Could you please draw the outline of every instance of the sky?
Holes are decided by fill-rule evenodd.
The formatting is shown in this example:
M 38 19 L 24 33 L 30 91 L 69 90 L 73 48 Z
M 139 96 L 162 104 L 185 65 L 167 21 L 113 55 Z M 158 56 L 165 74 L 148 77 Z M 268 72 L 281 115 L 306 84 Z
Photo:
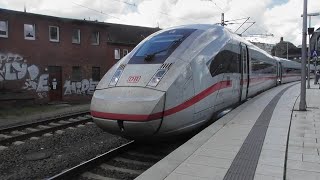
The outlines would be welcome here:
M 0 8 L 23 11 L 25 6 L 27 12 L 68 18 L 92 20 L 97 20 L 102 22 L 126 24 L 141 26 L 166 28 L 186 24 L 196 24 L 200 23 L 209 24 L 221 23 L 221 13 L 224 13 L 227 28 L 234 32 L 238 33 L 250 40 L 267 43 L 276 43 L 280 41 L 280 37 L 283 37 L 285 41 L 289 41 L 297 46 L 302 44 L 302 20 L 301 15 L 303 11 L 303 0 L 53 0 L 0 0 Z M 308 13 L 320 12 L 320 0 L 308 0 Z M 320 28 L 320 16 L 311 18 L 311 27 Z M 240 27 L 240 25 L 249 17 L 247 23 Z

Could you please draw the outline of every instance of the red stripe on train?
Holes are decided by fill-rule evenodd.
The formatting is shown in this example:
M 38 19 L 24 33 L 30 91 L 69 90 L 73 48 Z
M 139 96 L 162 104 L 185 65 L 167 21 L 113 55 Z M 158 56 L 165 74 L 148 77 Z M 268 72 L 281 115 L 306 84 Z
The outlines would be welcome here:
M 277 78 L 275 75 L 275 77 L 273 76 L 271 77 L 262 77 L 250 78 L 250 83 L 256 83 L 262 81 L 269 80 L 273 80 Z M 243 83 L 247 83 L 248 79 L 244 79 L 240 81 L 241 86 Z
M 103 112 L 91 111 L 91 115 L 94 117 L 108 119 L 120 120 L 139 121 L 148 121 L 162 118 L 162 117 L 171 115 L 178 112 L 183 110 L 191 106 L 205 98 L 211 94 L 221 89 L 232 87 L 232 81 L 230 80 L 228 81 L 222 81 L 211 86 L 185 102 L 179 105 L 164 111 L 165 112 L 160 112 L 148 115 L 128 114 L 109 113 Z
M 131 114 L 127 114 L 109 113 L 103 112 L 91 111 L 91 115 L 94 117 L 101 118 L 109 119 L 120 120 L 139 121 L 147 121 L 151 120 L 160 119 L 162 116 L 163 118 L 163 112 L 156 113 L 149 115 L 143 115 Z

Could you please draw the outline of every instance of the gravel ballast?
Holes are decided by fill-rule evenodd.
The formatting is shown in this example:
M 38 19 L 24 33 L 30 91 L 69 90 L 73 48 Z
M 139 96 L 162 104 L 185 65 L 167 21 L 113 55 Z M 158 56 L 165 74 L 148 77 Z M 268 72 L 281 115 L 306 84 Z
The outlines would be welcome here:
M 61 172 L 62 171 L 94 157 L 129 141 L 126 139 L 104 132 L 93 124 L 71 130 L 73 129 L 66 129 L 64 133 L 60 134 L 54 133 L 54 136 L 42 137 L 38 140 L 28 140 L 23 144 L 10 146 L 6 149 L 0 151 L 0 179 L 40 179 L 47 178 Z

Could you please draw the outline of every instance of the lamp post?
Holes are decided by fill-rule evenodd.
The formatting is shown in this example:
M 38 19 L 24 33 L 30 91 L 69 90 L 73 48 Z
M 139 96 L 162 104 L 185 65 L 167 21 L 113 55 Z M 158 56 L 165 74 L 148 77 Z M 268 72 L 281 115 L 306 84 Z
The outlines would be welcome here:
M 306 109 L 306 38 L 307 20 L 307 0 L 304 0 L 303 9 L 303 13 L 302 18 L 303 16 L 303 21 L 302 40 L 302 52 L 301 69 L 301 91 L 299 109 L 301 111 L 305 111 Z
M 287 44 L 287 59 L 289 59 L 288 56 L 288 41 Z
M 318 51 L 319 47 L 319 39 L 320 41 L 319 36 L 316 40 L 316 52 L 320 52 Z M 316 58 L 316 61 L 315 62 L 317 63 L 318 60 L 318 58 L 319 54 Z M 316 66 L 318 65 L 316 63 Z
M 317 78 L 319 78 L 318 73 L 316 73 L 318 71 L 317 67 L 318 55 L 315 57 L 314 58 L 315 70 L 315 77 L 314 84 L 317 84 L 319 79 Z M 316 42 L 315 47 L 315 51 L 318 52 L 318 38 L 320 38 L 316 36 L 316 40 L 315 44 Z
M 309 30 L 311 27 L 311 17 L 314 16 L 319 16 L 320 14 L 320 13 L 309 13 L 305 15 L 308 16 L 309 16 L 309 29 L 308 28 L 309 41 L 308 56 L 308 65 L 307 80 L 308 78 L 307 84 L 307 88 L 310 89 L 310 58 L 311 54 L 310 45 L 310 37 L 311 39 L 310 35 L 313 33 L 309 33 Z M 300 16 L 303 17 L 303 15 Z
M 311 50 L 311 46 L 310 41 L 312 32 L 310 32 L 310 28 L 311 16 L 309 16 L 309 21 L 308 36 L 309 45 L 308 50 L 308 57 L 307 55 L 308 59 L 308 66 L 307 70 L 308 68 L 307 77 L 308 81 L 307 82 L 307 89 L 310 89 L 310 64 Z

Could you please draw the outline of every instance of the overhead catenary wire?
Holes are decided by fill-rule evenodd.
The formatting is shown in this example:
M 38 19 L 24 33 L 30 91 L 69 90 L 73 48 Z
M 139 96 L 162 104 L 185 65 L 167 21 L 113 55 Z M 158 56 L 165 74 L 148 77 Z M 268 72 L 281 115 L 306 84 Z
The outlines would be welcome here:
M 103 14 L 109 16 L 113 18 L 119 19 L 120 21 L 120 18 L 116 17 L 111 15 L 98 10 L 88 7 L 84 5 L 73 2 L 72 3 L 74 4 L 81 7 L 94 11 L 98 13 Z
M 254 22 L 244 30 L 241 34 L 241 35 L 249 29 L 249 28 L 255 24 L 255 22 Z
M 115 1 L 120 2 L 131 6 L 135 6 L 136 8 L 136 4 L 127 2 L 126 1 L 116 0 L 112 0 Z
M 189 19 L 185 18 L 181 18 L 173 16 L 167 13 L 162 11 L 158 11 L 159 13 L 167 16 L 182 20 L 183 21 L 189 21 L 187 22 L 192 21 L 193 23 L 197 23 L 199 22 Z M 129 6 L 132 6 L 137 7 L 137 6 L 136 4 L 123 1 L 119 0 L 112 0 L 115 1 L 120 2 L 125 4 Z M 138 12 L 136 13 L 140 14 L 142 13 Z M 97 11 L 96 9 L 95 11 Z M 118 17 L 117 19 L 119 19 Z M 158 26 L 159 28 L 159 25 Z
M 162 11 L 158 11 L 159 13 L 167 16 L 182 20 L 183 21 L 189 21 L 187 22 L 191 21 L 195 23 L 199 23 L 198 22 L 190 19 L 177 17 L 171 15 L 167 13 Z M 136 8 L 137 5 L 132 3 L 124 2 L 126 1 L 116 0 L 112 0 L 114 1 L 121 2 L 126 4 L 130 6 L 135 6 Z M 138 12 L 136 12 L 140 14 L 142 13 Z
M 224 24 L 227 22 L 237 21 L 247 19 L 242 23 L 241 24 L 236 30 L 237 31 L 233 31 L 236 33 L 245 23 L 252 23 L 247 29 L 246 28 L 244 32 L 243 30 L 243 33 L 249 29 L 254 23 L 255 25 L 255 22 L 246 22 L 251 18 L 249 17 L 245 17 L 247 18 L 242 18 L 231 20 L 226 20 L 222 22 L 224 26 L 225 25 L 233 25 L 238 23 L 232 23 Z M 224 12 L 224 11 L 221 7 L 217 5 L 218 4 L 212 1 L 214 0 L 206 0 L 211 2 L 215 5 L 220 9 L 221 9 L 222 12 Z
M 242 18 L 230 20 L 225 20 L 225 22 L 237 21 L 247 19 L 251 17 L 244 17 L 246 18 Z
M 206 0 L 212 2 L 213 4 L 221 10 L 221 12 L 225 12 L 224 11 L 221 7 L 216 4 L 218 3 L 216 3 L 212 0 Z
M 71 2 L 74 4 L 83 8 L 85 8 L 98 13 L 103 14 L 110 17 L 120 20 L 121 20 L 120 18 L 110 14 L 103 12 L 102 10 L 100 11 L 96 9 L 86 6 L 82 4 L 77 4 L 79 3 Z M 176 19 L 181 19 L 179 20 L 190 22 L 190 21 L 194 23 L 199 23 L 199 22 L 192 19 L 186 18 L 177 17 L 173 16 L 166 12 L 160 11 L 158 11 L 159 13 L 167 16 L 172 17 Z M 111 0 L 118 2 L 123 3 L 129 6 L 137 7 L 137 5 L 133 3 L 125 2 L 127 1 L 117 0 Z M 249 19 L 247 18 L 239 18 L 241 19 L 227 20 L 224 22 L 230 22 L 229 25 L 236 24 L 238 24 L 234 21 L 244 20 L 242 19 L 247 19 L 246 21 Z M 223 11 L 223 9 L 219 6 L 212 0 L 207 0 L 211 2 L 217 7 L 221 10 Z M 253 23 L 250 27 L 256 23 Z M 236 30 L 237 32 L 238 30 L 241 26 Z M 245 22 L 241 24 L 248 23 L 246 22 Z M 138 12 L 136 12 L 140 14 L 142 13 Z M 244 31 L 245 32 L 248 28 Z M 252 23 L 251 21 L 250 23 Z
M 253 37 L 256 36 L 272 36 L 273 38 L 274 34 L 248 34 L 248 35 Z
M 229 23 L 225 25 L 232 25 L 243 24 L 243 22 L 239 23 Z M 245 22 L 248 23 L 255 23 L 253 22 L 249 21 L 251 22 Z
M 201 0 L 204 1 L 210 1 L 212 3 L 221 10 L 221 13 L 224 13 L 224 11 L 221 7 L 216 4 L 218 3 L 216 3 L 212 0 Z M 220 20 L 215 17 L 214 16 L 215 20 L 217 20 L 219 22 Z M 219 24 L 219 23 L 215 23 L 218 24 Z
M 159 13 L 167 16 L 172 17 L 185 21 L 191 21 L 195 23 L 199 23 L 198 22 L 190 19 L 183 18 L 175 17 L 171 15 L 170 15 L 167 13 L 160 11 L 159 12 Z
M 247 22 L 250 18 L 249 16 L 236 30 L 235 33 Z
M 270 34 L 270 32 L 263 27 L 258 24 L 259 23 L 254 23 L 256 27 L 257 27 L 261 30 L 267 34 Z M 247 16 L 249 15 L 246 13 L 246 11 L 239 7 L 236 8 L 239 9 L 242 13 L 240 14 Z M 226 2 L 219 0 L 221 2 L 225 4 L 226 4 L 227 7 L 228 5 Z M 244 31 L 245 33 L 248 29 L 248 28 Z M 252 27 L 253 23 L 252 25 L 249 26 Z

